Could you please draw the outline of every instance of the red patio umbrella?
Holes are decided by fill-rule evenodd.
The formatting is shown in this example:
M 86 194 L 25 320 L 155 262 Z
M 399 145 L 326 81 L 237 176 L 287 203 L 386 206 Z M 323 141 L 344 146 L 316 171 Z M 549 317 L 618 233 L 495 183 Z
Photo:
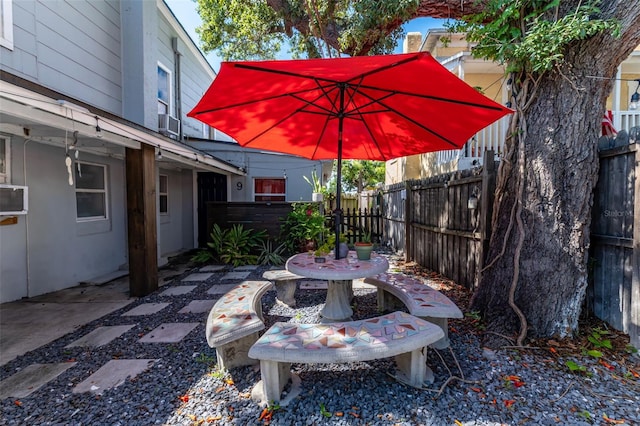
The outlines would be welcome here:
M 337 188 L 336 233 L 339 234 L 340 221 L 341 159 L 386 160 L 420 153 L 461 148 L 473 134 L 512 111 L 484 96 L 438 63 L 428 52 L 407 54 L 342 58 L 240 62 L 223 62 L 217 77 L 194 109 L 188 114 L 234 138 L 242 146 L 297 155 L 311 159 L 337 159 Z

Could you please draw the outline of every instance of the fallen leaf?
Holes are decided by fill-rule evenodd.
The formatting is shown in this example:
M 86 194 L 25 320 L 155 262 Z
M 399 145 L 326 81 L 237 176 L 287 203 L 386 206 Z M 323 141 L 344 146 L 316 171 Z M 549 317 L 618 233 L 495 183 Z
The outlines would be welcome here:
M 622 419 L 614 419 L 610 418 L 605 414 L 607 413 L 603 413 L 603 418 L 607 424 L 624 424 L 626 421 Z
M 218 393 L 225 391 L 225 388 L 224 387 L 220 387 L 216 389 L 215 392 Z
M 216 416 L 211 416 L 207 417 L 206 421 L 210 423 L 216 421 L 221 420 L 222 418 L 222 416 L 220 415 Z
M 186 395 L 183 395 L 179 397 L 180 401 L 181 401 L 185 403 L 189 401 L 189 396 L 185 394 Z
M 549 351 L 555 354 L 557 353 L 557 350 L 555 348 L 551 347 L 550 346 Z
M 503 402 L 505 406 L 505 407 L 509 408 L 510 407 L 514 404 L 515 404 L 516 401 L 514 400 L 504 400 Z
M 22 405 L 22 402 L 18 400 L 15 400 L 14 403 L 15 405 L 20 406 Z
M 474 387 L 470 387 L 471 390 L 478 393 L 482 392 L 482 389 L 480 388 Z
M 226 382 L 226 384 L 230 385 L 234 385 L 234 381 L 232 379 L 228 379 L 224 382 Z
M 336 411 L 335 416 L 339 417 L 343 417 L 344 413 L 340 411 L 338 412 L 337 413 Z
M 633 370 L 629 369 L 629 372 L 636 378 L 640 378 L 640 374 Z
M 197 417 L 195 415 L 191 414 L 187 414 L 187 417 L 193 421 L 196 421 Z
M 360 418 L 360 415 L 357 413 L 353 412 L 349 412 L 349 414 L 356 418 Z
M 454 422 L 456 425 L 457 426 L 463 426 L 463 425 L 460 421 L 456 420 L 454 420 Z
M 601 359 L 600 358 L 599 363 L 602 365 L 606 368 L 612 371 L 616 368 L 605 361 Z

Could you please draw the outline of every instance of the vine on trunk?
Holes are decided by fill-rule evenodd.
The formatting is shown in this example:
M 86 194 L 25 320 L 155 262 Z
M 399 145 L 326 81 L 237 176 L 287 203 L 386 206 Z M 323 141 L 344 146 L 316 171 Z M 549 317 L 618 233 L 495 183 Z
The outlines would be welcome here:
M 513 186 L 516 190 L 510 210 L 509 222 L 503 236 L 501 252 L 484 267 L 483 271 L 493 267 L 505 254 L 515 223 L 517 231 L 513 256 L 513 270 L 508 295 L 508 303 L 519 319 L 520 327 L 517 343 L 520 347 L 527 336 L 527 318 L 514 301 L 520 273 L 520 258 L 525 236 L 525 231 L 522 217 L 527 163 L 525 153 L 527 138 L 526 111 L 535 99 L 539 82 L 545 73 L 557 70 L 570 43 L 590 37 L 603 31 L 611 31 L 615 36 L 619 31 L 619 25 L 614 20 L 593 19 L 600 12 L 597 7 L 599 1 L 589 1 L 569 11 L 561 9 L 561 1 L 523 0 L 490 0 L 484 12 L 466 18 L 466 22 L 455 23 L 449 26 L 453 32 L 466 32 L 469 41 L 478 43 L 473 49 L 474 56 L 505 64 L 513 87 L 510 99 L 516 110 L 511 122 L 507 143 L 507 154 L 500 165 L 492 221 L 492 229 L 496 229 L 501 204 L 507 202 L 506 193 L 509 179 L 514 178 Z

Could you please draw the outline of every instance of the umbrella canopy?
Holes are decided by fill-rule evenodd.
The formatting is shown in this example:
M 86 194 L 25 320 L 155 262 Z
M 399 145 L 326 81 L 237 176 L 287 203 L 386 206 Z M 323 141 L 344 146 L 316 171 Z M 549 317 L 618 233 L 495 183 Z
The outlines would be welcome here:
M 484 96 L 438 63 L 428 52 L 420 53 L 343 58 L 244 62 L 223 62 L 217 77 L 194 109 L 188 114 L 234 138 L 242 146 L 293 154 L 312 159 L 338 159 L 337 186 L 336 233 L 339 233 L 341 159 L 383 160 L 433 151 L 461 148 L 473 134 L 512 111 Z

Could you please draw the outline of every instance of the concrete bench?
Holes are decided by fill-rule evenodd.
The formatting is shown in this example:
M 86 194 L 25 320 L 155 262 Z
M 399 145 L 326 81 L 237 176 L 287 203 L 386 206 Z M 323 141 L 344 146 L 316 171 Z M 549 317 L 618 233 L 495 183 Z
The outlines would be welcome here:
M 297 394 L 292 390 L 285 401 L 280 400 L 282 392 L 289 379 L 295 381 L 290 369 L 291 363 L 341 363 L 372 360 L 394 356 L 398 369 L 397 379 L 407 384 L 418 388 L 422 387 L 427 377 L 426 354 L 426 347 L 444 336 L 442 330 L 433 324 L 404 312 L 396 312 L 382 316 L 364 320 L 334 323 L 310 324 L 276 323 L 250 348 L 249 357 L 260 360 L 261 380 L 253 389 L 252 398 L 263 405 L 275 402 L 285 405 Z
M 255 360 L 247 356 L 249 349 L 259 338 L 259 332 L 265 328 L 262 312 L 261 296 L 272 287 L 272 283 L 265 281 L 245 281 L 229 291 L 217 301 L 209 313 L 206 325 L 206 336 L 209 346 L 216 349 L 218 368 L 227 369 L 247 365 L 258 364 Z
M 263 278 L 275 283 L 276 290 L 277 294 L 276 301 L 292 308 L 296 306 L 295 294 L 297 281 L 306 277 L 291 273 L 286 270 L 270 270 L 263 273 Z
M 444 331 L 444 337 L 436 342 L 431 346 L 437 349 L 444 349 L 449 346 L 448 331 L 448 318 L 463 318 L 463 312 L 447 297 L 418 279 L 399 273 L 382 273 L 375 276 L 366 278 L 363 282 L 374 285 L 378 288 L 378 307 L 383 311 L 392 310 L 397 307 L 396 300 L 400 300 L 408 309 L 411 314 L 438 325 Z

